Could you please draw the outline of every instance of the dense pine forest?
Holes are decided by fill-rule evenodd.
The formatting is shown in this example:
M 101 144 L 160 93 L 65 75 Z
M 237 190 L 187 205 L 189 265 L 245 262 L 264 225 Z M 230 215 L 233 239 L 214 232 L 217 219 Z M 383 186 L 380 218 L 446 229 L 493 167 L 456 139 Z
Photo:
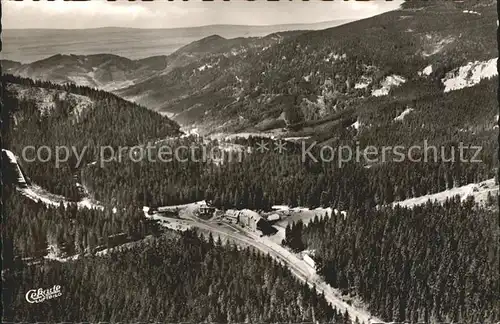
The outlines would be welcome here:
M 485 180 L 495 176 L 493 159 L 490 163 L 446 162 L 386 162 L 369 168 L 354 161 L 349 162 L 339 168 L 336 162 L 315 162 L 310 159 L 303 162 L 299 147 L 290 144 L 287 153 L 281 154 L 274 152 L 260 153 L 255 150 L 257 139 L 238 142 L 254 148 L 254 153 L 242 155 L 241 161 L 238 160 L 238 153 L 233 153 L 232 160 L 221 164 L 216 164 L 211 161 L 204 162 L 149 162 L 145 161 L 137 162 L 127 161 L 107 163 L 104 168 L 93 166 L 84 169 L 82 178 L 98 200 L 122 203 L 130 201 L 145 205 L 170 205 L 195 201 L 205 199 L 212 200 L 215 205 L 226 208 L 235 207 L 267 210 L 274 204 L 286 204 L 291 206 L 324 207 L 332 206 L 344 209 L 351 207 L 372 206 L 437 192 L 474 182 Z M 314 156 L 319 156 L 319 146 L 312 150 Z
M 52 93 L 54 106 L 50 113 L 44 113 L 39 104 L 28 99 L 18 99 L 14 92 L 18 90 L 7 87 L 5 100 L 11 108 L 6 117 L 11 124 L 5 135 L 7 147 L 18 154 L 26 145 L 54 147 L 58 145 L 75 146 L 79 153 L 86 146 L 81 164 L 77 166 L 74 154 L 60 168 L 55 168 L 54 157 L 48 162 L 20 163 L 32 181 L 53 192 L 77 200 L 81 197 L 75 182 L 80 181 L 88 187 L 95 198 L 109 204 L 166 205 L 209 199 L 220 207 L 267 209 L 274 204 L 287 204 L 293 206 L 332 206 L 342 208 L 372 206 L 441 191 L 469 183 L 492 178 L 498 165 L 496 154 L 493 102 L 488 94 L 495 89 L 493 80 L 484 82 L 479 86 L 437 96 L 431 94 L 419 99 L 373 99 L 355 111 L 361 126 L 358 131 L 349 126 L 352 121 L 353 111 L 340 112 L 329 129 L 324 129 L 321 134 L 328 134 L 326 143 L 320 134 L 310 139 L 304 147 L 317 143 L 312 152 L 318 158 L 321 144 L 327 144 L 335 148 L 344 145 L 362 150 L 368 146 L 404 145 L 406 149 L 412 145 L 423 145 L 424 141 L 438 148 L 444 147 L 445 154 L 430 162 L 383 162 L 369 164 L 352 160 L 339 168 L 337 162 L 339 153 L 335 151 L 332 162 L 319 163 L 309 159 L 302 163 L 301 145 L 288 144 L 286 155 L 269 152 L 260 155 L 255 150 L 259 138 L 239 139 L 236 144 L 254 148 L 254 154 L 244 154 L 241 161 L 236 157 L 221 164 L 188 160 L 187 162 L 136 162 L 126 158 L 119 162 L 109 162 L 100 167 L 98 149 L 102 147 L 134 146 L 178 134 L 178 126 L 167 118 L 102 91 L 71 85 L 58 85 L 6 75 L 3 80 L 8 84 L 54 90 L 83 95 L 97 101 L 77 115 L 74 103 L 57 93 Z M 447 162 L 453 152 L 457 161 L 459 154 L 457 148 L 461 144 L 483 147 L 477 156 L 473 156 L 476 150 L 467 150 L 465 157 L 478 159 L 483 163 Z M 168 142 L 172 150 L 181 145 L 205 145 L 201 139 L 187 138 Z M 415 110 L 401 122 L 392 121 L 407 105 Z M 471 110 L 466 98 L 480 98 Z M 217 141 L 207 145 L 218 146 Z M 46 132 L 55 128 L 58 132 Z
M 386 320 L 433 323 L 440 322 L 476 323 L 496 323 L 500 318 L 500 306 L 498 262 L 498 197 L 490 197 L 487 207 L 478 207 L 471 198 L 463 202 L 458 198 L 451 199 L 443 204 L 430 203 L 410 209 L 397 207 L 391 208 L 350 210 L 346 217 L 334 213 L 331 218 L 316 219 L 305 227 L 301 222 L 287 228 L 285 242 L 296 251 L 306 249 L 314 250 L 317 269 L 332 286 L 340 288 L 346 294 L 359 297 L 368 304 L 371 311 Z
M 271 259 L 250 249 L 239 250 L 234 246 L 223 246 L 220 241 L 214 242 L 210 236 L 208 240 L 200 239 L 193 231 L 181 234 L 172 234 L 158 238 L 146 246 L 142 245 L 124 252 L 110 254 L 103 257 L 91 257 L 69 263 L 47 262 L 42 265 L 20 267 L 6 274 L 3 281 L 4 321 L 15 322 L 28 321 L 59 322 L 63 319 L 68 322 L 152 322 L 175 323 L 181 322 L 198 323 L 204 322 L 225 323 L 327 322 L 343 324 L 351 324 L 348 315 L 339 313 L 328 305 L 323 296 L 318 295 L 304 283 L 299 283 L 288 270 Z M 37 304 L 28 304 L 25 300 L 24 293 L 34 287 L 50 287 L 56 284 L 62 286 L 62 296 Z
M 129 205 L 115 213 L 110 209 L 101 210 L 97 209 L 77 208 L 76 203 L 68 206 L 52 207 L 25 197 L 8 186 L 3 187 L 3 212 L 9 216 L 4 219 L 3 238 L 3 259 L 5 267 L 9 267 L 14 263 L 18 263 L 22 260 L 35 260 L 46 255 L 48 251 L 58 257 L 67 257 L 79 254 L 86 255 L 130 241 L 137 241 L 148 235 L 158 235 L 162 232 L 157 223 L 144 219 L 144 214 L 139 208 Z

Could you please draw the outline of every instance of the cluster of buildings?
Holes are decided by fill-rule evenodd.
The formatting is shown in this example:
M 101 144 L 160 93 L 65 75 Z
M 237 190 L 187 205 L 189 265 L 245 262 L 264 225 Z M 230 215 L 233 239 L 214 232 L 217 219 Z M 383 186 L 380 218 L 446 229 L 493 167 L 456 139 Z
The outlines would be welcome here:
M 262 217 L 256 212 L 248 209 L 240 210 L 233 210 L 231 209 L 226 211 L 223 217 L 224 220 L 231 223 L 240 225 L 240 226 L 248 228 L 251 230 L 256 231 L 258 227 L 259 222 L 262 221 Z
M 260 214 L 252 210 L 246 209 L 241 210 L 227 210 L 223 216 L 223 220 L 230 223 L 236 224 L 242 227 L 255 231 L 260 230 L 263 234 L 267 235 L 274 234 L 277 230 L 269 223 L 267 219 L 263 218 Z

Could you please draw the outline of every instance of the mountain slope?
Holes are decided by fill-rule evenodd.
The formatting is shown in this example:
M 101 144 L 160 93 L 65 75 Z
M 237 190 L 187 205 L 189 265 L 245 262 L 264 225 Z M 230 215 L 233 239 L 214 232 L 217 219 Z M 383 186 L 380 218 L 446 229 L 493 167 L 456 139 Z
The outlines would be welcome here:
M 443 92 L 477 85 L 481 80 L 496 76 L 495 62 L 498 55 L 494 42 L 497 16 L 493 10 L 494 2 L 484 1 L 475 3 L 431 1 L 419 5 L 409 1 L 399 10 L 325 30 L 275 33 L 264 37 L 227 39 L 217 35 L 209 36 L 182 47 L 170 55 L 133 60 L 106 54 L 90 56 L 56 56 L 40 61 L 19 66 L 7 61 L 8 70 L 15 74 L 39 76 L 57 82 L 72 82 L 114 90 L 115 94 L 155 110 L 164 112 L 182 124 L 197 127 L 204 133 L 271 130 L 278 131 L 287 126 L 304 134 L 327 131 L 341 112 L 346 114 L 345 122 L 355 123 L 360 107 L 375 102 L 378 107 L 402 99 L 401 106 L 409 96 L 414 100 L 434 96 L 438 102 Z
M 271 46 L 282 41 L 283 39 L 303 33 L 305 31 L 294 31 L 273 34 L 265 37 L 236 38 L 227 39 L 217 35 L 212 35 L 193 42 L 179 49 L 170 55 L 162 55 L 133 60 L 113 54 L 75 55 L 66 55 L 58 54 L 35 62 L 24 64 L 8 60 L 2 60 L 3 72 L 14 75 L 59 83 L 73 83 L 78 85 L 98 88 L 107 91 L 112 91 L 132 86 L 156 76 L 160 78 L 173 70 L 213 56 L 235 56 L 245 52 L 250 49 Z
M 79 168 L 97 160 L 106 149 L 108 153 L 122 147 L 133 146 L 145 143 L 146 141 L 180 134 L 179 125 L 166 117 L 106 92 L 85 87 L 65 86 L 15 77 L 11 75 L 2 75 L 2 83 L 4 98 L 4 107 L 8 108 L 2 110 L 2 138 L 4 147 L 23 159 L 18 162 L 32 181 L 53 193 L 76 199 L 80 196 L 77 183 Z M 26 151 L 27 146 L 33 148 Z M 118 157 L 117 152 L 113 157 Z
M 28 77 L 58 83 L 74 83 L 83 86 L 95 87 L 104 90 L 112 90 L 128 86 L 145 79 L 157 72 L 163 70 L 166 66 L 166 56 L 161 56 L 138 60 L 132 60 L 112 54 L 101 54 L 85 56 L 83 55 L 64 55 L 58 54 L 45 59 L 28 64 L 21 64 L 17 62 L 9 63 L 3 60 L 1 65 L 5 65 L 4 72 L 23 77 Z
M 228 130 L 241 130 L 257 126 L 264 122 L 276 121 L 287 110 L 296 111 L 303 121 L 319 120 L 346 108 L 356 106 L 371 96 L 387 96 L 393 89 L 408 83 L 422 83 L 421 73 L 426 67 L 430 78 L 437 80 L 432 91 L 441 91 L 442 83 L 438 81 L 447 73 L 469 62 L 490 60 L 498 56 L 494 40 L 496 33 L 496 14 L 493 10 L 493 3 L 480 4 L 441 2 L 432 2 L 427 6 L 420 8 L 406 8 L 325 30 L 308 32 L 288 38 L 271 46 L 245 52 L 234 56 L 214 55 L 116 92 L 122 96 L 146 105 L 151 108 L 175 114 L 175 119 L 184 124 L 196 123 L 211 132 L 225 122 Z M 408 85 L 405 91 L 412 91 Z M 221 40 L 213 39 L 215 44 Z

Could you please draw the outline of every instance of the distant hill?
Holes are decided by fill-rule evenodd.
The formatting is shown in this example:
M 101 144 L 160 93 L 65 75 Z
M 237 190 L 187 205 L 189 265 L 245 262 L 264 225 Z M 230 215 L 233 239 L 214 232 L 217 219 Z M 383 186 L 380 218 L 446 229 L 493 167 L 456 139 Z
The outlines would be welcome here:
M 25 64 L 8 60 L 2 60 L 3 71 L 14 75 L 59 83 L 70 83 L 97 88 L 108 91 L 112 91 L 129 87 L 147 80 L 155 76 L 164 76 L 176 68 L 182 67 L 214 55 L 228 55 L 235 56 L 250 49 L 269 47 L 286 39 L 301 34 L 303 31 L 277 33 L 262 37 L 237 38 L 227 39 L 217 35 L 211 35 L 184 46 L 168 56 L 162 55 L 133 60 L 113 54 L 75 55 L 57 54 L 41 60 Z
M 139 60 L 131 60 L 127 58 L 111 54 L 81 55 L 66 55 L 58 54 L 48 58 L 28 64 L 22 64 L 18 62 L 6 61 L 2 61 L 2 66 L 5 73 L 9 73 L 23 77 L 26 77 L 58 83 L 74 83 L 79 85 L 93 87 L 109 91 L 125 87 L 150 77 L 156 73 L 166 68 L 166 56 L 151 57 Z
M 311 24 L 300 24 L 261 26 L 215 25 L 185 28 L 163 29 L 140 29 L 111 27 L 107 28 L 83 29 L 70 30 L 66 29 L 4 29 L 2 33 L 3 47 L 0 55 L 1 59 L 7 59 L 24 63 L 29 63 L 58 54 L 69 54 L 88 55 L 104 53 L 111 53 L 131 59 L 138 59 L 151 56 L 168 55 L 183 46 L 195 41 L 214 34 L 220 35 L 225 38 L 250 37 L 260 37 L 273 33 L 291 30 L 315 30 L 327 28 L 346 23 L 353 20 L 340 19 L 331 21 Z

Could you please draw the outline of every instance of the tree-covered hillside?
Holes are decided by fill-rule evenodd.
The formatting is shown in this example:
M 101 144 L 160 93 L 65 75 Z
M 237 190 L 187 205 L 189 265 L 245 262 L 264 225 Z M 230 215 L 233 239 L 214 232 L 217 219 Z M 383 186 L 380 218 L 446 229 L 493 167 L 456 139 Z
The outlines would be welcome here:
M 248 249 L 239 250 L 234 246 L 224 246 L 218 241 L 200 239 L 193 231 L 177 235 L 162 236 L 148 245 L 142 245 L 127 251 L 100 257 L 90 257 L 68 263 L 48 262 L 42 265 L 20 267 L 5 274 L 3 280 L 4 321 L 13 322 L 58 322 L 62 319 L 69 322 L 153 322 L 176 323 L 185 322 L 238 323 L 331 322 L 343 324 L 350 324 L 351 320 L 346 315 L 337 312 L 329 306 L 323 296 L 317 294 L 304 283 L 299 283 L 288 270 L 271 259 Z M 35 287 L 48 288 L 57 284 L 61 286 L 62 296 L 37 304 L 28 304 L 25 299 L 25 292 Z
M 349 210 L 346 217 L 339 213 L 335 214 L 330 218 L 316 219 L 307 226 L 296 224 L 287 229 L 287 240 L 300 249 L 314 250 L 318 270 L 332 286 L 340 288 L 345 293 L 365 301 L 373 313 L 388 321 L 426 322 L 497 323 L 500 317 L 498 238 L 498 197 L 491 196 L 487 207 L 476 207 L 472 198 L 461 203 L 459 198 L 454 198 L 442 204 L 430 203 L 410 209 L 397 207 L 393 208 Z
M 132 98 L 150 107 L 177 114 L 175 119 L 186 124 L 195 122 L 209 131 L 231 131 L 259 127 L 263 121 L 276 120 L 287 109 L 291 108 L 301 111 L 306 121 L 319 120 L 347 108 L 354 108 L 363 103 L 390 78 L 395 76 L 413 84 L 426 83 L 425 78 L 420 78 L 419 72 L 431 65 L 437 83 L 419 95 L 424 96 L 429 93 L 443 95 L 439 76 L 470 62 L 489 60 L 498 56 L 496 45 L 496 15 L 493 3 L 461 3 L 449 1 L 437 1 L 420 8 L 405 8 L 325 30 L 308 32 L 287 38 L 271 46 L 247 50 L 237 55 L 213 55 L 119 91 L 119 95 Z M 406 91 L 411 94 L 410 86 Z M 225 122 L 225 127 L 218 127 Z
M 37 150 L 44 145 L 51 149 L 51 155 L 45 163 L 38 159 L 33 162 L 21 162 L 25 172 L 36 183 L 52 192 L 76 199 L 78 195 L 74 177 L 78 169 L 94 161 L 100 147 L 109 146 L 114 148 L 138 145 L 150 140 L 180 134 L 179 125 L 166 117 L 118 97 L 110 93 L 86 87 L 71 85 L 61 85 L 15 77 L 11 75 L 3 75 L 2 80 L 4 108 L 2 114 L 3 125 L 2 130 L 3 147 L 12 151 L 20 157 L 25 147 L 32 146 Z M 71 155 L 66 163 L 58 167 L 55 162 L 55 152 L 56 146 L 66 147 Z M 45 150 L 41 158 L 46 159 L 48 153 Z M 83 154 L 79 166 L 77 155 Z M 29 151 L 29 159 L 33 158 L 34 152 Z

